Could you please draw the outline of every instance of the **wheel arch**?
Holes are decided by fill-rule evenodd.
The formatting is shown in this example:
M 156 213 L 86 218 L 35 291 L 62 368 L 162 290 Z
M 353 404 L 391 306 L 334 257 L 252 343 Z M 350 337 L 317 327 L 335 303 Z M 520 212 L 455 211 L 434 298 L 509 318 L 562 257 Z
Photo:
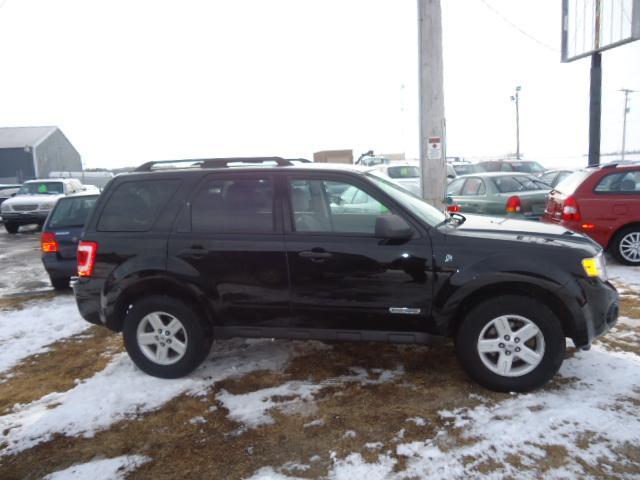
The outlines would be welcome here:
M 615 240 L 618 234 L 624 230 L 634 227 L 640 230 L 640 221 L 634 221 L 623 225 L 618 228 L 611 234 L 607 247 L 607 249 L 609 249 L 613 247 L 614 240 Z
M 155 277 L 139 280 L 126 286 L 118 296 L 107 319 L 107 325 L 114 331 L 122 331 L 127 312 L 136 301 L 146 296 L 157 295 L 172 297 L 181 301 L 190 307 L 194 308 L 202 319 L 205 327 L 210 335 L 213 330 L 213 313 L 206 300 L 205 296 L 194 287 L 169 277 Z
M 449 323 L 448 336 L 455 336 L 460 326 L 468 313 L 475 307 L 481 303 L 492 298 L 508 295 L 519 295 L 531 298 L 539 301 L 551 309 L 559 320 L 565 337 L 569 337 L 573 338 L 574 334 L 573 317 L 569 309 L 558 296 L 551 291 L 538 285 L 521 282 L 502 282 L 484 286 L 477 289 L 465 297 L 455 310 Z

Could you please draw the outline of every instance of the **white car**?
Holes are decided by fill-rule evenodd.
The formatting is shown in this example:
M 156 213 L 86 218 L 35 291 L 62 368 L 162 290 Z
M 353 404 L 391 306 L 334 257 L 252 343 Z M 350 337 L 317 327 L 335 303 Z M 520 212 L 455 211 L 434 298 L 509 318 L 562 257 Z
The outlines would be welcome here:
M 405 188 L 415 195 L 421 196 L 421 185 L 420 168 L 417 162 L 396 162 L 385 165 L 382 165 L 370 170 L 370 172 L 387 179 L 389 179 Z
M 6 231 L 11 234 L 16 233 L 21 225 L 32 224 L 44 224 L 45 220 L 59 198 L 84 191 L 84 187 L 78 179 L 45 179 L 43 180 L 32 180 L 25 182 L 15 196 L 4 201 L 0 207 L 0 215 L 3 220 Z

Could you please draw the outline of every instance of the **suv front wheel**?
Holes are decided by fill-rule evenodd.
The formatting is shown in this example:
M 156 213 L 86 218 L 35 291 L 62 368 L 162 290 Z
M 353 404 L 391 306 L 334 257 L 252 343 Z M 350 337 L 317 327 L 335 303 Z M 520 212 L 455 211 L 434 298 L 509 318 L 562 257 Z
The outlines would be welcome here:
M 523 392 L 532 390 L 544 384 L 554 376 L 562 364 L 566 347 L 565 336 L 558 319 L 551 310 L 542 303 L 529 297 L 512 295 L 490 299 L 480 304 L 468 313 L 456 335 L 456 348 L 458 357 L 463 367 L 470 377 L 482 385 L 492 390 L 506 392 Z
M 129 355 L 136 365 L 147 374 L 162 378 L 178 378 L 189 374 L 201 364 L 209 352 L 212 340 L 197 313 L 184 303 L 172 297 L 154 295 L 136 301 L 126 315 L 123 332 L 124 344 Z

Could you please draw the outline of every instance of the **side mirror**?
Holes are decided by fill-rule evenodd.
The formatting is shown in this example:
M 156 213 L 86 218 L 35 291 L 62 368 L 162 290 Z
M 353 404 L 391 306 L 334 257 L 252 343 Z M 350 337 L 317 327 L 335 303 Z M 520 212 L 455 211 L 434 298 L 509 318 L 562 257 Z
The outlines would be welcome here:
M 395 240 L 409 240 L 413 235 L 413 231 L 409 224 L 402 218 L 396 215 L 386 215 L 384 216 L 380 216 L 376 218 L 375 229 L 375 236 L 381 238 Z

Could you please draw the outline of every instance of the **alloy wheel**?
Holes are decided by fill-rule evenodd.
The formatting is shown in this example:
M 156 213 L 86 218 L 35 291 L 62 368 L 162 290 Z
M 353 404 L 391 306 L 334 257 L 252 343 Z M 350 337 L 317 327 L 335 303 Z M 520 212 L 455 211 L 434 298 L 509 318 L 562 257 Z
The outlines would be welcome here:
M 631 232 L 625 235 L 621 240 L 619 246 L 620 255 L 626 260 L 632 263 L 640 263 L 640 232 L 635 232 Z
M 182 359 L 187 351 L 188 339 L 186 330 L 183 324 L 174 316 L 165 312 L 152 312 L 143 317 L 138 326 L 136 338 L 139 348 L 146 357 L 153 362 L 160 365 L 171 365 L 176 363 Z

